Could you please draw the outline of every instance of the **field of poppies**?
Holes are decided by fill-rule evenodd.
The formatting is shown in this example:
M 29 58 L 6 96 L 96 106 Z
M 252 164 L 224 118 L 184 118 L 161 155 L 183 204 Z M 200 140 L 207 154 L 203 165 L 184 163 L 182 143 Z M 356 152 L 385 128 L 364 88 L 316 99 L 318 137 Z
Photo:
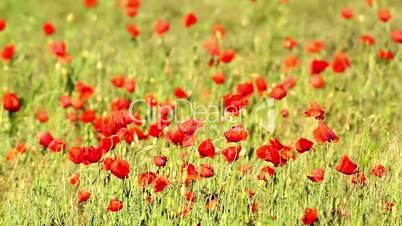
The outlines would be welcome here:
M 0 225 L 303 225 L 402 225 L 402 44 L 402 2 L 398 0 L 218 0 L 0 0 L 0 189 Z

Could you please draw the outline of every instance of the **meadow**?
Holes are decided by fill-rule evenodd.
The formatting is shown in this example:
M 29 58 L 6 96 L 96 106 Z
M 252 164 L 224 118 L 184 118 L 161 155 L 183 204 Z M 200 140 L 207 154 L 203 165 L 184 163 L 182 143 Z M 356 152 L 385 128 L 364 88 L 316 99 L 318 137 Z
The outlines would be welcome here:
M 302 0 L 56 0 L 0 0 L 0 201 L 0 225 L 304 225 L 402 225 L 402 90 L 402 2 L 398 0 Z

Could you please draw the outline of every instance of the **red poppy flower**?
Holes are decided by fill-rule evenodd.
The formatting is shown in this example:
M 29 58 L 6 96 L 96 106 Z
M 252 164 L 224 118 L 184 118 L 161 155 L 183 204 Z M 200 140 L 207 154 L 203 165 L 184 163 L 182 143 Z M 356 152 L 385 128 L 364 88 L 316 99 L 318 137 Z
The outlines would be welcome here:
M 385 175 L 385 167 L 382 165 L 380 164 L 376 166 L 371 169 L 370 172 L 373 176 L 382 177 Z
M 165 156 L 156 156 L 153 158 L 154 164 L 158 167 L 165 167 L 167 162 L 167 157 Z
M 336 53 L 335 57 L 332 63 L 332 68 L 333 72 L 337 73 L 341 73 L 345 71 L 347 68 L 351 66 L 348 56 L 344 53 L 340 52 L 338 53 Z
M 44 33 L 45 33 L 46 36 L 50 36 L 54 34 L 56 31 L 56 29 L 53 23 L 49 22 L 46 22 L 43 26 L 42 28 Z
M 318 216 L 318 211 L 314 208 L 307 208 L 304 212 L 303 216 L 300 219 L 301 222 L 306 225 L 310 225 L 314 223 L 317 220 Z
M 91 123 L 96 119 L 96 115 L 94 111 L 95 110 L 89 109 L 85 111 L 83 111 L 80 115 L 80 120 L 85 123 Z
M 269 97 L 273 98 L 277 100 L 280 100 L 287 96 L 287 91 L 283 85 L 281 84 L 279 84 L 277 85 L 271 89 L 271 92 L 269 93 Z
M 21 107 L 21 103 L 19 98 L 18 97 L 15 93 L 5 93 L 2 98 L 2 105 L 4 109 L 10 112 L 15 112 L 19 111 Z
M 111 199 L 109 203 L 108 208 L 107 210 L 111 212 L 116 212 L 120 211 L 123 207 L 123 202 L 122 202 L 117 199 Z
M 236 53 L 232 50 L 224 50 L 220 52 L 220 54 L 219 58 L 221 62 L 225 63 L 229 63 L 234 60 L 235 56 L 236 58 Z
M 77 112 L 68 112 L 66 118 L 71 122 L 77 122 L 78 120 L 79 119 L 77 114 L 75 113 Z
M 337 142 L 339 139 L 336 135 L 327 125 L 327 124 L 322 121 L 319 121 L 317 128 L 313 131 L 313 135 L 315 140 L 320 144 L 327 142 Z
M 143 140 L 148 138 L 148 136 L 143 133 L 140 129 L 134 127 L 130 129 L 135 134 L 139 140 Z
M 268 161 L 274 164 L 275 166 L 279 164 L 281 160 L 281 157 L 279 153 L 279 150 L 275 149 L 272 145 L 263 145 L 256 150 L 257 157 L 263 160 Z
M 224 103 L 225 111 L 233 114 L 237 116 L 238 115 L 239 115 L 241 109 L 246 107 L 248 103 L 247 99 L 237 94 L 228 94 L 224 96 Z
M 239 159 L 239 154 L 241 151 L 241 146 L 231 146 L 221 151 L 221 152 L 224 156 L 227 162 L 231 163 Z
M 5 46 L 4 46 L 1 52 L 1 59 L 3 59 L 5 61 L 9 61 L 13 58 L 15 51 L 15 46 L 10 44 Z
M 300 61 L 298 57 L 294 56 L 290 55 L 292 56 L 289 56 L 285 57 L 282 63 L 282 69 L 284 72 L 288 72 L 292 70 L 297 68 L 300 64 Z
M 131 93 L 135 91 L 136 89 L 136 80 L 134 79 L 129 79 L 128 81 L 127 79 L 124 85 L 124 89 L 125 88 L 127 92 Z
M 163 133 L 162 128 L 161 128 L 156 124 L 151 124 L 149 127 L 148 131 L 148 135 L 154 137 L 160 137 L 162 134 Z
M 398 43 L 402 43 L 402 30 L 394 30 L 391 34 L 391 36 L 394 42 Z
M 111 166 L 111 170 L 112 174 L 121 179 L 127 178 L 130 172 L 130 166 L 128 161 L 120 159 L 116 159 L 112 164 Z
M 186 136 L 178 127 L 174 127 L 167 132 L 166 137 L 167 139 L 173 143 L 173 144 L 178 145 L 182 144 L 183 140 L 187 137 Z
M 289 76 L 280 84 L 282 84 L 284 89 L 287 91 L 290 89 L 295 87 L 296 85 L 296 81 L 293 76 Z
M 6 157 L 5 157 L 7 161 L 16 161 L 18 157 L 18 153 L 19 154 L 16 150 L 16 149 L 13 148 L 9 150 L 6 153 Z
M 212 75 L 212 79 L 215 83 L 216 84 L 223 84 L 225 81 L 225 77 L 224 73 L 217 72 L 219 73 L 216 73 Z
M 344 8 L 341 13 L 342 18 L 347 19 L 352 19 L 354 15 L 354 13 L 352 9 L 348 8 Z
M 80 99 L 74 99 L 76 100 L 72 100 L 72 107 L 76 110 L 80 110 L 84 107 L 85 103 L 85 101 Z
M 154 191 L 157 192 L 162 192 L 169 184 L 169 183 L 168 179 L 164 176 L 158 176 L 154 181 Z
M 298 45 L 297 41 L 296 41 L 290 37 L 285 37 L 284 42 L 285 49 L 286 48 L 290 50 L 297 46 Z
M 25 153 L 25 152 L 27 149 L 26 145 L 22 143 L 21 143 L 17 145 L 15 149 L 18 153 Z
M 91 192 L 84 190 L 80 190 L 77 195 L 78 202 L 81 203 L 86 201 L 90 198 L 91 194 Z
M 73 163 L 78 164 L 82 163 L 84 160 L 84 148 L 80 147 L 70 147 L 69 150 L 68 154 L 69 158 Z
M 362 172 L 358 172 L 358 173 L 352 176 L 352 184 L 356 186 L 357 185 L 363 186 L 367 185 L 367 179 L 363 173 Z
M 52 140 L 48 146 L 48 149 L 52 152 L 59 152 L 65 149 L 66 147 L 66 143 L 61 139 L 56 139 Z
M 130 34 L 132 38 L 135 38 L 139 36 L 140 32 L 136 25 L 132 24 L 128 24 L 130 25 L 127 25 L 126 29 L 129 34 Z
M 357 166 L 354 162 L 351 161 L 347 155 L 343 155 L 340 160 L 338 165 L 336 166 L 336 170 L 346 175 L 350 175 L 356 172 L 358 167 Z
M 197 130 L 203 126 L 203 123 L 200 121 L 193 119 L 189 119 L 179 124 L 179 127 L 178 127 L 180 131 L 187 135 L 190 135 L 194 134 Z
M 323 72 L 328 66 L 329 64 L 328 62 L 324 60 L 319 60 L 315 59 L 311 61 L 310 66 L 310 74 L 319 74 Z
M 295 159 L 295 156 L 292 151 L 292 147 L 281 144 L 279 140 L 277 139 L 270 139 L 269 143 L 270 149 L 271 147 L 274 151 L 278 152 L 280 159 L 279 157 L 279 162 L 278 164 L 281 166 L 283 166 L 290 158 Z M 277 165 L 276 162 L 272 161 L 273 164 L 274 162 L 274 165 Z M 270 157 L 275 157 L 275 154 L 272 156 Z M 270 161 L 270 159 L 265 159 L 268 161 Z M 272 159 L 277 161 L 278 161 L 278 160 L 274 159 Z M 268 154 L 272 154 L 270 153 L 268 152 Z
M 37 122 L 44 123 L 48 121 L 48 113 L 44 111 L 41 111 L 36 113 L 36 119 L 39 121 Z
M 64 108 L 67 108 L 71 106 L 72 102 L 70 96 L 66 95 L 63 95 L 65 96 L 61 96 L 59 99 L 59 101 L 60 105 Z
M 387 9 L 379 9 L 377 12 L 378 19 L 383 22 L 385 23 L 389 21 L 389 19 L 390 21 L 392 17 L 390 11 Z
M 218 24 L 214 24 L 212 28 L 212 32 L 214 36 L 215 34 L 215 36 L 220 39 L 224 37 L 226 32 L 224 27 L 222 25 Z
M 236 125 L 238 126 L 233 126 L 228 130 L 224 132 L 224 135 L 228 143 L 229 142 L 237 142 L 242 141 L 247 139 L 248 135 L 248 130 L 242 125 Z
M 286 109 L 281 109 L 280 111 L 281 115 L 283 118 L 287 118 L 289 115 L 289 111 Z
M 100 148 L 96 148 L 92 146 L 88 146 L 83 148 L 83 152 L 84 158 L 83 163 L 87 165 L 91 163 L 95 163 L 99 161 L 102 157 L 103 153 L 101 149 Z
M 324 180 L 325 170 L 324 168 L 319 168 L 312 170 L 310 174 L 306 177 L 309 179 L 314 182 L 320 183 Z
M 183 23 L 186 28 L 190 28 L 191 27 L 197 22 L 197 18 L 195 14 L 191 12 L 187 14 L 186 14 L 183 19 Z
M 91 85 L 83 83 L 84 82 L 78 81 L 75 85 L 75 90 L 80 93 L 79 98 L 80 100 L 85 101 L 92 97 L 94 93 L 95 92 L 93 87 Z
M 72 175 L 69 180 L 69 183 L 74 186 L 77 187 L 79 186 L 80 182 L 80 174 L 78 173 L 73 175 Z
M 65 42 L 61 41 L 54 41 L 49 44 L 49 48 L 52 55 L 53 55 L 59 60 L 62 62 L 66 63 L 70 63 L 72 59 L 70 55 L 68 54 L 67 49 Z
M 114 100 L 113 100 L 111 104 L 111 107 L 112 111 L 117 111 L 128 110 L 130 106 L 130 102 L 127 100 L 123 98 L 118 98 Z
M 125 77 L 122 75 L 118 75 L 114 77 L 111 81 L 112 84 L 117 88 L 122 88 L 124 86 L 125 82 Z
M 313 142 L 309 140 L 304 138 L 299 138 L 301 139 L 298 139 L 296 143 L 295 148 L 299 153 L 303 153 L 311 149 L 313 145 Z
M 49 145 L 54 139 L 52 135 L 48 132 L 44 132 L 46 133 L 41 133 L 39 136 L 39 143 L 45 148 L 47 148 Z
M 373 5 L 374 0 L 365 0 L 366 5 L 370 7 Z
M 117 133 L 116 132 L 116 136 L 120 137 L 119 138 L 119 140 L 124 140 L 127 144 L 131 144 L 134 140 L 134 133 L 133 131 L 128 129 L 124 127 L 122 128 L 121 127 Z
M 4 30 L 6 27 L 6 21 L 0 18 L 0 32 Z
M 101 139 L 98 145 L 98 148 L 102 150 L 102 153 L 106 153 L 113 149 L 120 141 L 120 138 L 118 136 L 114 135 L 111 136 L 105 137 L 104 137 Z
M 195 202 L 196 198 L 195 194 L 194 193 L 194 192 L 189 191 L 187 192 L 186 192 L 185 196 L 187 201 L 191 202 Z
M 394 55 L 392 51 L 382 49 L 380 50 L 379 50 L 377 54 L 380 59 L 385 60 L 392 60 L 394 57 Z
M 257 176 L 258 181 L 259 180 L 263 180 L 267 182 L 271 176 L 272 177 L 273 177 L 275 173 L 275 169 L 268 166 L 266 166 L 262 168 Z
M 186 99 L 190 96 L 181 88 L 179 87 L 175 89 L 175 94 L 176 98 L 181 99 Z
M 126 14 L 129 17 L 133 17 L 137 15 L 137 12 L 140 6 L 140 0 L 126 0 L 124 6 Z
M 319 89 L 323 88 L 325 85 L 325 84 L 324 80 L 322 76 L 318 74 L 314 74 L 310 76 L 310 78 L 309 82 L 314 88 Z
M 143 172 L 145 173 L 141 173 L 138 177 L 138 185 L 141 186 L 147 186 L 153 183 L 154 179 L 155 180 L 157 176 L 155 173 L 151 172 Z
M 215 148 L 210 138 L 206 139 L 207 140 L 202 141 L 198 147 L 198 151 L 200 155 L 202 158 L 207 157 L 214 158 L 215 154 Z
M 372 36 L 368 34 L 365 34 L 361 36 L 360 39 L 363 44 L 373 46 L 371 45 L 375 45 L 375 40 Z
M 316 102 L 312 102 L 310 105 L 310 106 L 305 112 L 305 116 L 308 117 L 314 117 L 315 119 L 322 120 L 324 119 L 325 115 L 324 109 Z
M 253 94 L 254 90 L 253 84 L 251 83 L 245 82 L 247 83 L 238 84 L 236 87 L 236 94 L 240 95 L 244 97 L 247 97 Z
M 214 171 L 213 167 L 207 164 L 201 164 L 199 168 L 199 173 L 200 177 L 205 178 L 209 178 L 213 176 L 214 176 Z
M 199 179 L 199 174 L 196 169 L 194 165 L 190 163 L 184 162 L 181 167 L 181 173 L 186 172 L 185 183 L 186 188 L 193 180 L 195 180 Z
M 170 24 L 167 22 L 163 20 L 157 20 L 154 24 L 154 32 L 159 36 L 161 36 L 168 32 L 170 28 Z
M 102 166 L 103 170 L 109 171 L 110 169 L 111 171 L 111 166 L 113 163 L 115 159 L 108 157 L 104 159 L 103 162 L 103 168 Z
M 313 41 L 307 44 L 305 48 L 306 48 L 307 52 L 314 54 L 312 53 L 318 53 L 322 51 L 325 47 L 325 45 L 322 41 L 318 40 L 314 41 Z
M 215 56 L 219 56 L 220 52 L 220 48 L 218 40 L 215 39 L 215 38 L 211 38 L 213 39 L 208 40 L 203 43 L 203 48 L 211 55 Z
M 263 76 L 258 76 L 255 80 L 255 85 L 258 91 L 258 92 L 262 93 L 266 91 L 267 89 L 267 84 Z

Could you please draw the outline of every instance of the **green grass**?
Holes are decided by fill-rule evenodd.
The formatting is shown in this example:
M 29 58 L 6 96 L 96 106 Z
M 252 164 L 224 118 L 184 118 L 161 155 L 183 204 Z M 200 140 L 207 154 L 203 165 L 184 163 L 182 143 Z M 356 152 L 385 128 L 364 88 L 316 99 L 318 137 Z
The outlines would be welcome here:
M 391 41 L 390 31 L 402 28 L 401 1 L 378 1 L 374 7 L 385 7 L 391 10 L 394 19 L 388 24 L 378 22 L 375 9 L 368 8 L 363 1 L 303 1 L 289 0 L 289 4 L 281 4 L 276 1 L 259 0 L 254 4 L 246 0 L 229 1 L 144 0 L 136 18 L 129 18 L 114 7 L 114 1 L 102 1 L 96 9 L 86 10 L 79 1 L 63 0 L 52 1 L 18 0 L 3 0 L 0 4 L 0 16 L 8 21 L 6 30 L 0 33 L 0 47 L 10 43 L 16 44 L 16 53 L 11 63 L 0 62 L 0 96 L 7 92 L 16 92 L 23 100 L 23 108 L 11 119 L 6 111 L 0 109 L 0 155 L 3 156 L 18 143 L 27 143 L 28 151 L 20 156 L 15 163 L 0 159 L 0 225 L 197 225 L 300 225 L 299 219 L 306 207 L 315 207 L 319 213 L 317 225 L 402 225 L 402 196 L 401 105 L 402 47 Z M 199 159 L 196 154 L 196 146 L 186 149 L 169 144 L 163 139 L 151 139 L 129 145 L 123 142 L 106 156 L 120 155 L 131 163 L 131 176 L 124 181 L 101 169 L 102 164 L 74 165 L 68 158 L 66 152 L 52 153 L 41 148 L 36 137 L 39 132 L 49 131 L 56 137 L 61 137 L 72 147 L 76 137 L 80 137 L 83 145 L 96 145 L 97 141 L 91 125 L 73 124 L 65 119 L 66 111 L 59 106 L 57 99 L 71 89 L 69 81 L 81 81 L 91 84 L 97 90 L 85 107 L 95 109 L 98 115 L 105 115 L 110 109 L 110 102 L 117 97 L 136 99 L 152 93 L 161 101 L 174 99 L 174 89 L 179 86 L 192 93 L 191 100 L 199 105 L 216 104 L 239 83 L 254 80 L 253 74 L 263 74 L 270 87 L 289 75 L 281 71 L 282 59 L 290 54 L 298 56 L 302 65 L 291 73 L 298 83 L 283 100 L 275 102 L 276 129 L 273 135 L 254 124 L 261 117 L 250 110 L 264 100 L 256 94 L 250 99 L 249 110 L 242 118 L 242 122 L 251 132 L 249 138 L 242 143 L 243 153 L 239 160 L 230 166 L 220 154 L 214 159 Z M 311 101 L 318 101 L 326 111 L 326 121 L 340 138 L 339 143 L 315 145 L 316 151 L 302 154 L 282 167 L 277 167 L 275 177 L 267 182 L 257 181 L 256 176 L 262 166 L 270 165 L 256 158 L 255 149 L 268 142 L 269 138 L 277 137 L 285 144 L 292 144 L 300 137 L 312 138 L 312 132 L 316 125 L 314 119 L 303 117 Z M 335 74 L 328 70 L 323 74 L 326 84 L 325 88 L 318 90 L 309 85 L 309 63 L 313 57 L 304 51 L 304 44 L 316 39 L 325 41 L 327 49 L 315 57 L 331 60 L 336 51 L 348 52 L 352 66 L 344 74 Z M 227 31 L 223 46 L 237 51 L 235 62 L 217 68 L 207 68 L 208 57 L 201 48 L 202 42 L 209 38 L 213 23 L 223 24 Z M 161 194 L 149 189 L 155 201 L 148 205 L 144 193 L 137 185 L 137 175 L 147 170 L 156 171 L 151 157 L 161 153 L 169 157 L 168 165 L 159 172 L 168 177 L 171 183 Z M 197 166 L 206 162 L 215 168 L 215 177 L 198 181 L 185 189 L 178 177 L 182 160 L 178 157 L 181 151 L 189 152 L 189 161 Z M 341 156 L 348 154 L 367 177 L 367 187 L 352 186 L 351 176 L 341 175 L 334 167 Z M 212 123 L 198 130 L 198 143 L 208 136 L 216 140 L 215 145 L 219 150 L 227 146 L 222 133 L 240 119 L 232 119 L 236 122 Z M 58 63 L 48 52 L 46 45 L 51 40 L 64 40 L 73 59 L 70 65 Z M 137 79 L 137 91 L 131 95 L 112 87 L 110 79 L 120 72 Z M 86 203 L 78 205 L 76 199 L 77 189 L 68 183 L 70 176 L 79 171 L 81 175 L 81 188 L 93 193 Z M 153 35 L 152 24 L 158 17 L 171 22 L 171 30 L 161 39 Z M 183 193 L 190 190 L 196 194 L 197 199 L 190 214 L 184 218 L 177 216 L 186 203 Z M 307 173 L 318 167 L 327 168 L 323 184 L 313 183 L 306 178 Z M 182 16 L 193 10 L 200 21 L 189 31 L 182 26 Z M 124 207 L 118 214 L 105 211 L 112 196 L 124 201 Z M 44 36 L 41 27 L 46 20 L 56 24 L 57 32 L 51 39 Z M 137 41 L 133 43 L 125 29 L 130 22 L 139 26 L 141 33 Z M 226 72 L 227 80 L 223 86 L 215 86 L 209 77 L 216 71 Z M 395 57 L 390 63 L 379 60 L 376 54 L 380 48 L 393 50 Z M 358 39 L 362 33 L 369 33 L 376 38 L 376 47 L 364 47 Z M 352 21 L 343 21 L 338 14 L 344 6 L 353 8 L 356 15 Z M 378 164 L 386 165 L 387 173 L 382 179 L 370 175 L 370 168 Z M 290 52 L 283 47 L 284 36 L 290 36 L 299 42 L 299 48 Z M 211 194 L 218 194 L 220 204 L 213 210 L 205 209 L 205 202 Z M 47 110 L 50 121 L 42 125 L 35 120 L 37 110 Z M 250 175 L 243 175 L 235 169 L 244 165 L 252 167 L 253 171 Z M 259 207 L 254 215 L 247 207 L 255 201 Z M 289 110 L 289 117 L 285 119 L 278 113 L 283 107 Z M 386 200 L 395 204 L 392 211 L 384 210 Z M 249 199 L 246 192 L 247 187 L 257 193 L 253 199 Z M 350 216 L 340 217 L 339 210 L 347 210 Z M 206 90 L 212 93 L 207 97 L 203 96 Z

